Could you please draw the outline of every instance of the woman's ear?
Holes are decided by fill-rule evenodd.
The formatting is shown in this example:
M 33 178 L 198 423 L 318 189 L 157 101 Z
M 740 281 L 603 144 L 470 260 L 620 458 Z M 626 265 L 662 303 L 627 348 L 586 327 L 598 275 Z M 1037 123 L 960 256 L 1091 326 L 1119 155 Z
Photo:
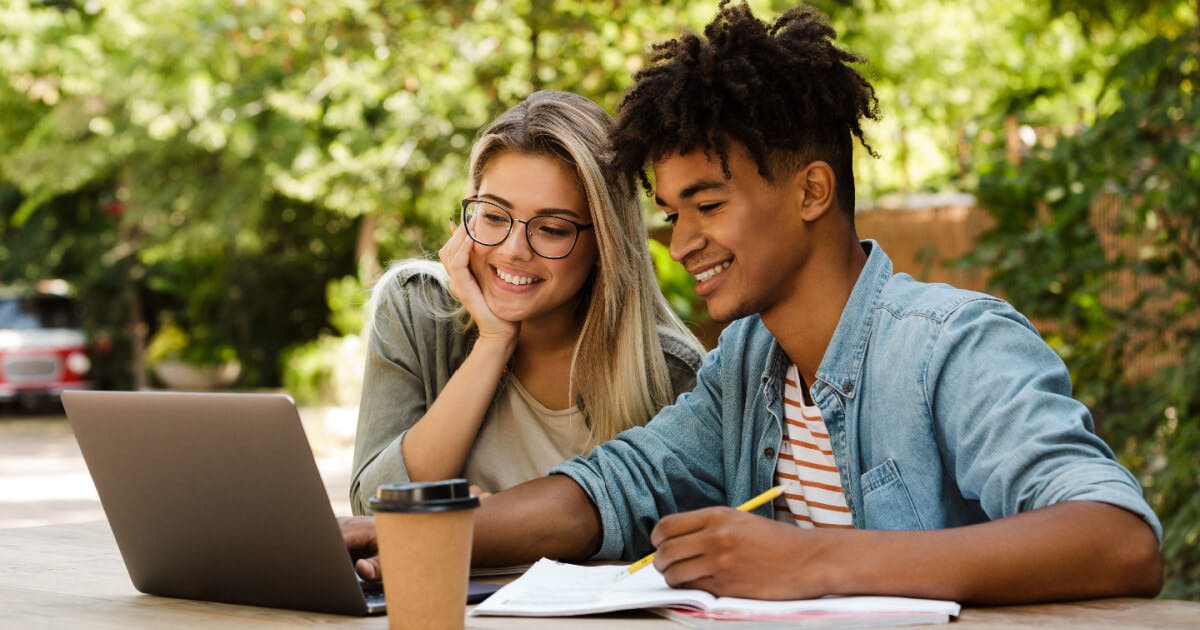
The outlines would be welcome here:
M 836 176 L 828 163 L 818 160 L 810 163 L 795 173 L 792 183 L 796 194 L 801 218 L 807 222 L 816 221 L 826 214 L 831 207 L 836 203 Z

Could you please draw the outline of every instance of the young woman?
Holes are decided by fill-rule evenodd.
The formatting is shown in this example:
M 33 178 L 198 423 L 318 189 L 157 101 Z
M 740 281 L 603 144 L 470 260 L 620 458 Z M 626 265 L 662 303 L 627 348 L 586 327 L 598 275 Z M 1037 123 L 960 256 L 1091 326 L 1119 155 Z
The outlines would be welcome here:
M 492 493 L 544 474 L 549 467 L 650 419 L 658 410 L 692 387 L 703 351 L 698 341 L 672 313 L 654 281 L 642 211 L 634 183 L 609 176 L 607 134 L 612 121 L 599 105 L 573 94 L 540 90 L 483 129 L 471 152 L 469 193 L 462 203 L 460 223 L 439 253 L 440 262 L 410 261 L 395 265 L 376 285 L 351 487 L 353 511 L 365 514 L 368 500 L 380 484 L 462 477 Z

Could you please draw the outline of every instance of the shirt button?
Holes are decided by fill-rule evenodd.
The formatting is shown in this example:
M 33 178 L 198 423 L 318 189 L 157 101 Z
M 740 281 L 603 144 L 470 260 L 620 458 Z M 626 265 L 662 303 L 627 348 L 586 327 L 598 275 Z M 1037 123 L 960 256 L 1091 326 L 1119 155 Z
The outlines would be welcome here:
M 849 382 L 845 382 L 847 383 L 844 383 L 842 388 L 844 393 L 851 393 L 853 389 L 853 385 Z
M 764 451 L 763 453 L 766 458 L 770 458 L 774 456 L 775 455 L 775 451 L 772 447 L 767 447 Z

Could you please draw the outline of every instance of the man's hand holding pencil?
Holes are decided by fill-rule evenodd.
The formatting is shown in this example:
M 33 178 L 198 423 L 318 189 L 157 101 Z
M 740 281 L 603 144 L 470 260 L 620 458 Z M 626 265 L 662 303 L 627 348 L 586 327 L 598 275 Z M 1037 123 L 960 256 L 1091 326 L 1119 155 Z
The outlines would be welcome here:
M 748 513 L 774 499 L 782 494 L 784 490 L 784 486 L 776 486 L 752 498 L 736 508 L 737 510 Z M 631 574 L 653 563 L 655 558 L 655 553 L 650 553 L 628 567 L 627 573 Z
M 802 557 L 781 553 L 782 548 L 795 549 L 796 537 L 820 537 L 830 532 L 800 529 L 793 525 L 746 513 L 776 497 L 782 488 L 777 487 L 738 507 L 712 507 L 666 516 L 659 521 L 650 537 L 657 550 L 653 555 L 653 563 L 672 587 L 701 589 L 719 596 L 748 597 L 763 599 L 795 599 L 797 583 L 786 576 L 798 570 L 809 571 Z M 823 595 L 816 586 L 812 596 Z

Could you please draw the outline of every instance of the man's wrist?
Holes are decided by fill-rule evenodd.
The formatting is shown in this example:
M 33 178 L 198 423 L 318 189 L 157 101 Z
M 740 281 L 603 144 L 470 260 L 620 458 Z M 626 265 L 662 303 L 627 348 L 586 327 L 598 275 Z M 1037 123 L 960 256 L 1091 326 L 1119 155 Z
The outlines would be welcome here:
M 864 576 L 860 575 L 867 563 L 863 562 L 872 547 L 858 534 L 864 534 L 862 530 L 841 531 L 816 529 L 805 532 L 812 535 L 802 537 L 802 544 L 811 547 L 810 560 L 801 568 L 806 574 L 806 581 L 815 582 L 819 592 L 834 595 L 862 594 Z

